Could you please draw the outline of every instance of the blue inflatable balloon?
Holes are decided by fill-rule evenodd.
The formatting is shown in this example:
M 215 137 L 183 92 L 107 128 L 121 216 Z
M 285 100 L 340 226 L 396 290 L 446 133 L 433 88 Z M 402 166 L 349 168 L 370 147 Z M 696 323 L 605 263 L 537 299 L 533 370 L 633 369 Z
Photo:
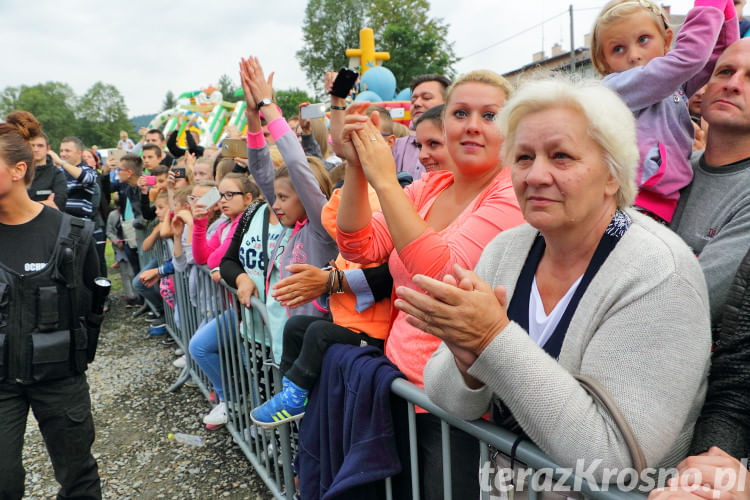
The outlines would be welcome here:
M 407 87 L 398 93 L 395 99 L 397 101 L 410 101 L 412 92 L 411 93 L 411 89 Z
M 363 91 L 358 94 L 354 100 L 355 102 L 360 101 L 380 102 L 384 100 L 380 96 L 372 91 Z
M 388 69 L 382 66 L 377 66 L 368 70 L 361 78 L 361 88 L 366 91 L 371 91 L 380 96 L 382 100 L 389 101 L 393 99 L 396 87 L 396 79 L 392 72 Z

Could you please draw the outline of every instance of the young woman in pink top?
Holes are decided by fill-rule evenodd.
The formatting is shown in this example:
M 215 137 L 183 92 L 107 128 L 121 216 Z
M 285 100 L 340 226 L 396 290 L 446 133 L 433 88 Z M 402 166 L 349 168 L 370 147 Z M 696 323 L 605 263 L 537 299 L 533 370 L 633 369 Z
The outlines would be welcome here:
M 459 78 L 448 91 L 444 111 L 444 130 L 447 148 L 455 164 L 455 172 L 440 171 L 430 172 L 403 190 L 398 183 L 392 154 L 377 128 L 377 116 L 370 118 L 361 114 L 368 104 L 357 103 L 348 110 L 342 139 L 342 152 L 348 161 L 337 220 L 337 241 L 342 255 L 347 259 L 364 264 L 388 258 L 394 285 L 416 288 L 410 277 L 418 273 L 441 279 L 457 264 L 473 269 L 486 245 L 500 232 L 523 223 L 523 218 L 511 184 L 509 171 L 501 165 L 500 152 L 503 139 L 493 121 L 511 92 L 511 87 L 505 79 L 490 71 L 474 71 Z M 423 387 L 422 372 L 427 361 L 440 344 L 438 340 L 406 323 L 406 314 L 393 308 L 392 326 L 385 345 L 385 353 L 414 384 Z M 467 498 L 479 493 L 477 476 L 478 444 L 459 431 L 452 434 L 454 495 Z M 418 417 L 420 462 L 425 468 L 422 480 L 426 488 L 434 487 L 442 494 L 439 420 L 426 413 Z M 367 182 L 376 190 L 382 209 L 373 214 L 367 201 Z M 462 460 L 455 460 L 456 452 L 463 456 Z M 423 462 L 432 455 L 433 462 Z

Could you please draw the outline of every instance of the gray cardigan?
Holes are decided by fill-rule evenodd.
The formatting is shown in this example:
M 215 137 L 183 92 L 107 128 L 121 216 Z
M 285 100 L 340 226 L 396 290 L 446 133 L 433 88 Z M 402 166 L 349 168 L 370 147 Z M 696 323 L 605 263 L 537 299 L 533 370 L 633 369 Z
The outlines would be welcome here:
M 541 349 L 517 323 L 510 322 L 467 371 L 487 385 L 472 391 L 465 384 L 450 351 L 443 343 L 424 367 L 425 392 L 435 403 L 464 419 L 477 419 L 487 411 L 494 394 L 502 399 L 530 439 L 562 466 L 575 466 L 577 459 L 584 459 L 587 467 L 597 458 L 602 460 L 601 467 L 632 467 L 627 448 L 612 421 L 570 374 L 583 374 L 598 380 L 612 395 L 631 426 L 645 454 L 649 466 L 673 466 L 685 456 L 705 396 L 711 345 L 709 310 L 705 281 L 697 259 L 675 233 L 633 210 L 626 211 L 634 221 L 587 288 L 569 325 L 558 362 Z M 476 269 L 481 278 L 494 286 L 504 285 L 510 298 L 537 231 L 527 224 L 501 233 L 486 247 Z

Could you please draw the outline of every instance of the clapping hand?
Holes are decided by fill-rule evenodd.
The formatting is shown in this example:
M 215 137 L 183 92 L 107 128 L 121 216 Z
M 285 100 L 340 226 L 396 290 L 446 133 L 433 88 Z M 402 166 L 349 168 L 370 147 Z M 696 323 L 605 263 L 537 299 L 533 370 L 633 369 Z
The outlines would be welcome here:
M 409 324 L 443 340 L 453 353 L 459 367 L 464 372 L 490 343 L 510 322 L 506 314 L 507 298 L 504 287 L 499 286 L 494 288 L 482 280 L 473 272 L 454 265 L 454 275 L 446 275 L 441 281 L 421 275 L 414 276 L 413 282 L 425 292 L 402 286 L 396 289 L 397 299 L 393 305 L 409 315 L 406 319 Z
M 387 184 L 398 184 L 395 163 L 391 149 L 378 128 L 380 117 L 377 112 L 373 112 L 369 120 L 361 121 L 359 127 L 350 134 L 352 143 L 356 151 L 366 177 L 369 183 L 376 189 Z
M 274 72 L 270 73 L 266 80 L 261 65 L 256 57 L 251 56 L 246 59 L 243 58 L 240 63 L 240 73 L 242 84 L 248 107 L 252 104 L 252 108 L 257 110 L 257 104 L 265 98 L 272 98 L 273 94 L 273 80 Z

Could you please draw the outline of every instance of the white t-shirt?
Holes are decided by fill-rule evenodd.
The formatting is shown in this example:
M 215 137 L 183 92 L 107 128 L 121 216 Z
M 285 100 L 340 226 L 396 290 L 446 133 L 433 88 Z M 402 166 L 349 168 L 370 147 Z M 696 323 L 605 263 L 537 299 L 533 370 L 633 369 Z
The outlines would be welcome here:
M 537 287 L 536 276 L 534 279 L 531 290 L 529 305 L 529 335 L 541 348 L 549 340 L 556 328 L 570 301 L 581 281 L 583 275 L 581 275 L 573 284 L 548 315 L 545 312 L 542 300 Z

